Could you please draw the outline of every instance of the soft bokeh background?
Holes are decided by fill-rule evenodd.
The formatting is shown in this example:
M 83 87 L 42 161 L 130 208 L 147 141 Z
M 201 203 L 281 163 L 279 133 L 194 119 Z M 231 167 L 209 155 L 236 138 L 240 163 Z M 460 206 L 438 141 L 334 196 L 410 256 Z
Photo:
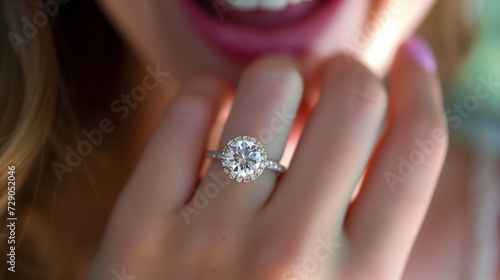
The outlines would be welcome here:
M 449 157 L 447 164 L 450 171 L 455 177 L 464 179 L 456 185 L 449 187 L 446 200 L 455 200 L 454 196 L 461 197 L 461 207 L 468 210 L 441 207 L 442 212 L 454 211 L 456 216 L 463 220 L 472 237 L 472 243 L 468 244 L 467 257 L 473 262 L 470 279 L 497 279 L 498 274 L 500 187 L 500 50 L 500 0 L 463 0 L 455 1 L 456 5 L 449 5 L 443 1 L 438 1 L 429 18 L 424 22 L 419 31 L 431 44 L 436 52 L 440 76 L 444 87 L 445 107 L 450 133 L 450 151 L 458 151 L 465 156 Z M 470 177 L 461 174 L 466 169 Z M 437 17 L 432 14 L 447 15 Z M 445 204 L 443 199 L 439 204 Z M 454 239 L 452 233 L 449 238 Z M 454 6 L 458 8 L 449 10 Z M 447 224 L 443 218 L 442 223 Z M 434 206 L 435 210 L 440 206 Z

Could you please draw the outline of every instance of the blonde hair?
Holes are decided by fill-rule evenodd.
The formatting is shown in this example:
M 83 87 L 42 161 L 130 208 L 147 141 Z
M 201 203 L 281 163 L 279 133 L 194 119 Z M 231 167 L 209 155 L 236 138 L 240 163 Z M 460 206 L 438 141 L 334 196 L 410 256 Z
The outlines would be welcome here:
M 1 58 L 0 69 L 0 110 L 1 114 L 0 129 L 0 138 L 2 142 L 0 148 L 0 182 L 6 182 L 8 175 L 6 171 L 8 166 L 15 166 L 16 188 L 18 193 L 29 174 L 33 165 L 49 135 L 54 118 L 60 79 L 57 62 L 51 28 L 40 28 L 37 35 L 32 38 L 23 38 L 28 42 L 19 47 L 16 52 L 14 40 L 23 34 L 18 20 L 29 12 L 30 8 L 26 3 L 19 1 L 2 1 L 3 23 L 0 27 Z M 7 186 L 2 184 L 0 193 L 1 205 L 5 205 L 7 197 Z M 0 211 L 5 211 L 6 207 L 2 207 Z

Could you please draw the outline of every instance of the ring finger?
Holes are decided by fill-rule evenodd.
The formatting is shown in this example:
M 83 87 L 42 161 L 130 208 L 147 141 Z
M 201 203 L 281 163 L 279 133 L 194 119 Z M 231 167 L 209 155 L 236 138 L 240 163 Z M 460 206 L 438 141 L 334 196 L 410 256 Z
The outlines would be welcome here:
M 270 55 L 262 58 L 251 64 L 244 73 L 238 86 L 233 106 L 223 132 L 219 145 L 219 152 L 229 140 L 239 136 L 249 136 L 255 138 L 264 145 L 269 159 L 278 162 L 282 155 L 285 146 L 302 96 L 303 84 L 300 73 L 292 59 L 277 55 Z M 266 169 L 261 176 L 254 181 L 245 183 L 237 182 L 230 179 L 223 169 L 220 161 L 214 160 L 192 199 L 190 204 L 201 212 L 214 213 L 220 217 L 221 212 L 228 217 L 238 218 L 242 215 L 250 214 L 260 208 L 265 203 L 273 189 L 276 181 L 276 173 Z

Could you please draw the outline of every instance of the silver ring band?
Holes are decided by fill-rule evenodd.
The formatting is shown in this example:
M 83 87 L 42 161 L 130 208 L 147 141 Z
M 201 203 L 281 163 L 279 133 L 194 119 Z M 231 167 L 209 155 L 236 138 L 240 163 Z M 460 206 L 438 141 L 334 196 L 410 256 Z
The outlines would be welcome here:
M 284 173 L 286 169 L 285 168 L 285 167 L 276 162 L 271 160 L 267 160 L 264 164 L 266 165 L 266 168 L 279 173 Z M 221 152 L 212 151 L 208 151 L 206 154 L 206 157 L 214 159 L 221 160 L 222 154 Z

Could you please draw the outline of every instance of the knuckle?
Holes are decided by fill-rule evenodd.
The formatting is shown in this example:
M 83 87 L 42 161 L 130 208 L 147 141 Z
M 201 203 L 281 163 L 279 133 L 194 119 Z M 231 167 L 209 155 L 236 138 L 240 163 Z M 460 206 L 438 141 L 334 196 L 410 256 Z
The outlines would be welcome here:
M 303 83 L 302 78 L 297 66 L 292 59 L 282 55 L 266 55 L 250 65 L 243 75 L 242 79 L 238 88 L 237 99 L 239 94 L 244 93 L 243 95 L 251 96 L 253 100 L 265 98 L 268 104 L 273 105 L 282 103 L 289 99 L 295 100 L 302 95 Z
M 199 123 L 204 120 L 209 118 L 210 114 L 211 106 L 210 101 L 200 96 L 196 96 L 188 94 L 185 94 L 185 96 L 180 96 L 171 106 L 171 110 L 169 110 L 169 116 L 173 123 L 177 125 L 194 125 Z
M 292 103 L 297 103 L 302 93 L 302 82 L 300 74 L 296 69 L 290 68 L 281 68 L 277 69 L 265 69 L 255 75 L 253 81 L 249 86 L 247 83 L 246 91 L 250 92 L 254 95 L 255 101 L 265 108 L 271 109 L 281 104 Z M 264 98 L 257 98 L 259 97 L 266 97 Z
M 439 142 L 444 144 L 447 143 L 448 135 L 448 131 L 446 123 L 440 118 L 433 116 L 429 114 L 419 113 L 413 113 L 409 114 L 405 117 L 400 118 L 399 121 L 398 126 L 402 127 L 405 131 L 405 133 L 415 139 L 426 139 L 435 138 L 440 140 Z
M 441 166 L 444 157 L 447 151 L 448 145 L 448 131 L 445 123 L 440 120 L 424 114 L 412 115 L 401 121 L 398 125 L 400 128 L 398 129 L 404 138 L 400 143 L 406 143 L 407 147 L 405 149 L 409 151 L 408 155 L 412 156 L 418 154 L 425 159 L 422 164 L 421 168 L 426 169 L 426 168 L 434 172 L 437 168 Z
M 361 64 L 357 62 L 347 63 L 341 59 L 335 58 L 327 69 L 327 81 L 325 87 L 330 94 L 335 96 L 334 98 L 341 98 L 341 100 L 348 109 L 353 111 L 353 114 L 378 114 L 386 110 L 388 99 L 385 89 L 380 80 L 369 70 Z
M 385 110 L 387 103 L 387 97 L 384 89 L 382 85 L 378 80 L 371 76 L 361 76 L 357 79 L 353 79 L 351 85 L 346 85 L 345 92 L 347 96 L 352 102 L 353 109 L 357 111 L 364 112 L 380 112 Z

